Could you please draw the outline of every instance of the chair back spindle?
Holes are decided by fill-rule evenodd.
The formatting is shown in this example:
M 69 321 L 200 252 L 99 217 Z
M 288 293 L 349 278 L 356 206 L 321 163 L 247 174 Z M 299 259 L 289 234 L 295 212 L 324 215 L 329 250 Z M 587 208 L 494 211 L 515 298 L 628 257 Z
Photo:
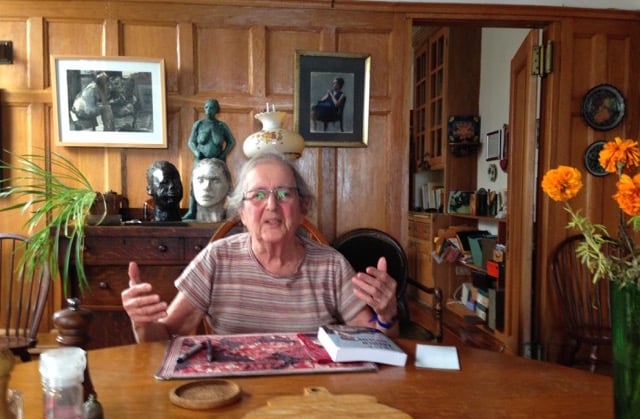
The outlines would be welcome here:
M 44 313 L 50 289 L 50 274 L 48 265 L 37 267 L 30 273 L 21 263 L 25 248 L 29 245 L 29 240 L 26 236 L 10 233 L 0 233 L 0 309 L 1 322 L 3 329 L 0 338 L 0 345 L 8 346 L 14 354 L 20 357 L 24 362 L 31 359 L 28 349 L 35 347 L 40 324 Z
M 609 289 L 609 280 L 602 280 L 594 284 L 592 275 L 586 265 L 582 263 L 576 252 L 577 247 L 583 240 L 583 235 L 576 235 L 567 238 L 557 246 L 552 256 L 550 267 L 550 273 L 562 313 L 565 331 L 571 340 L 571 352 L 567 354 L 567 364 L 574 365 L 576 355 L 583 344 L 591 346 L 589 358 L 591 372 L 595 372 L 599 358 L 598 351 L 600 346 L 605 345 L 610 346 L 612 337 Z

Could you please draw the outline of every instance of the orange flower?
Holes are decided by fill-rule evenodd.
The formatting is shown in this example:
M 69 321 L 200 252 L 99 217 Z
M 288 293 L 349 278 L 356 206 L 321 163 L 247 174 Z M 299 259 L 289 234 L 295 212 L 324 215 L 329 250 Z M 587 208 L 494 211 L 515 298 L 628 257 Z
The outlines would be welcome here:
M 580 171 L 573 167 L 560 165 L 557 169 L 549 170 L 544 176 L 542 182 L 543 191 L 552 199 L 556 201 L 566 201 L 576 196 L 581 189 L 583 185 Z
M 603 147 L 599 154 L 599 162 L 606 172 L 616 173 L 619 164 L 626 168 L 639 167 L 640 165 L 640 149 L 636 141 L 629 139 L 622 140 L 620 137 L 615 137 L 615 139 L 606 143 Z
M 636 174 L 633 178 L 623 173 L 616 185 L 617 187 L 617 193 L 613 195 L 614 200 L 617 202 L 622 211 L 631 216 L 640 215 L 640 174 Z

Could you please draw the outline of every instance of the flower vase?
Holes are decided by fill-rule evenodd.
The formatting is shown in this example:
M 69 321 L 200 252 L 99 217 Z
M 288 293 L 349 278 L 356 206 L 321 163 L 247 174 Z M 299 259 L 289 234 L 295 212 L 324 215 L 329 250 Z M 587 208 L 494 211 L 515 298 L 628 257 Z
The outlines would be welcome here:
M 637 418 L 640 413 L 640 290 L 636 286 L 630 285 L 620 289 L 616 283 L 611 283 L 611 300 L 613 343 L 613 359 L 615 414 L 616 419 L 626 419 Z
M 249 158 L 263 152 L 274 151 L 282 153 L 288 158 L 292 160 L 299 158 L 304 148 L 304 139 L 297 133 L 280 127 L 282 122 L 287 113 L 277 111 L 257 113 L 254 117 L 262 123 L 263 129 L 252 134 L 247 137 L 243 145 L 243 152 Z

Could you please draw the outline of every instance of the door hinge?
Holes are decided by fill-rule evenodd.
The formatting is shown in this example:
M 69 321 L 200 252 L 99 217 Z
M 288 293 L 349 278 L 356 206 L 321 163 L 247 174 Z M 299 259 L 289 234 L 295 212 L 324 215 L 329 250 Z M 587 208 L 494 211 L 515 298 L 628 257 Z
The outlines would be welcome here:
M 532 57 L 532 75 L 543 77 L 549 74 L 553 71 L 553 45 L 552 41 L 549 41 L 544 45 L 533 46 Z

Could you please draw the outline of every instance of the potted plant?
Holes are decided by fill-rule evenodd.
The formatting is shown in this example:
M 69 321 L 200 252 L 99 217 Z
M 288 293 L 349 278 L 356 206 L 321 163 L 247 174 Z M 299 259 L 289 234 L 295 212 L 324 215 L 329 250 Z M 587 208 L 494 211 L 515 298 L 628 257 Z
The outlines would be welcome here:
M 17 198 L 18 203 L 0 209 L 0 212 L 21 209 L 23 214 L 27 214 L 27 219 L 24 225 L 28 227 L 31 238 L 20 265 L 31 272 L 37 266 L 47 262 L 51 268 L 53 277 L 62 275 L 64 295 L 68 295 L 70 263 L 74 262 L 80 289 L 86 289 L 88 285 L 82 262 L 82 254 L 86 224 L 98 195 L 104 200 L 104 196 L 95 192 L 88 180 L 74 164 L 63 156 L 55 152 L 49 157 L 34 154 L 22 155 L 15 155 L 5 150 L 5 152 L 13 156 L 16 161 L 12 163 L 0 160 L 0 168 L 5 169 L 4 174 L 10 173 L 11 177 L 0 179 L 0 198 L 11 197 Z M 62 265 L 59 265 L 59 240 L 61 236 L 67 238 L 69 244 L 62 258 Z M 98 224 L 106 215 L 106 204 L 102 202 L 103 213 Z M 62 272 L 58 272 L 57 266 L 62 266 Z

